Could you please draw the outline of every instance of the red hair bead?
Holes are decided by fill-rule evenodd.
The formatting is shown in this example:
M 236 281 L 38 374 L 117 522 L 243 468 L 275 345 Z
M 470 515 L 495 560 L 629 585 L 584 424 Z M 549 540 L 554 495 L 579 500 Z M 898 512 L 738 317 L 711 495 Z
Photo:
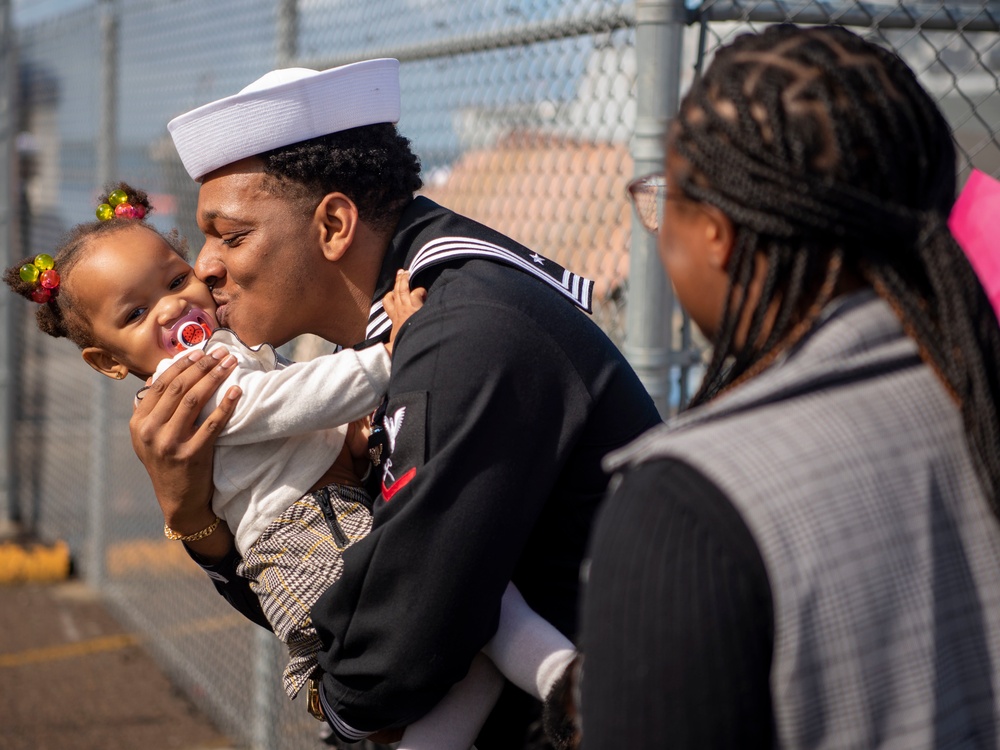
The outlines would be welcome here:
M 58 287 L 60 282 L 60 278 L 58 272 L 53 269 L 49 269 L 42 272 L 39 279 L 39 284 L 44 288 L 48 290 L 52 290 Z

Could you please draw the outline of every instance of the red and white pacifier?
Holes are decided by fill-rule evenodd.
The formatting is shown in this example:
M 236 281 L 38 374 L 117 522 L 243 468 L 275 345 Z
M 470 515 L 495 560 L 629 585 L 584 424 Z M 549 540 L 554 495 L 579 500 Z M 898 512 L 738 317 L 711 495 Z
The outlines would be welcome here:
M 212 334 L 211 320 L 205 312 L 197 308 L 192 308 L 189 312 L 177 320 L 170 329 L 165 329 L 162 333 L 162 342 L 165 349 L 171 353 L 175 353 L 203 345 Z

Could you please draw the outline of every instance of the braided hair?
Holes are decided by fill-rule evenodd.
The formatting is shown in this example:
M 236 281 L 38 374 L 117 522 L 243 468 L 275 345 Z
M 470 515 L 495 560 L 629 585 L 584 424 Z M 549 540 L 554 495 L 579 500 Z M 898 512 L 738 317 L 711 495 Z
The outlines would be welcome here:
M 840 27 L 800 28 L 783 23 L 755 35 L 743 35 L 718 52 L 709 69 L 685 97 L 673 128 L 670 146 L 682 163 L 676 186 L 692 199 L 716 206 L 732 220 L 736 237 L 728 270 L 730 288 L 705 380 L 690 405 L 701 404 L 761 369 L 810 330 L 824 305 L 848 278 L 864 281 L 889 303 L 924 358 L 958 404 L 977 472 L 994 513 L 1000 517 L 1000 328 L 990 304 L 968 260 L 947 229 L 946 220 L 956 195 L 955 150 L 949 128 L 939 109 L 904 62 L 894 54 Z M 758 255 L 767 261 L 761 294 L 751 311 L 747 291 Z M 737 329 L 749 317 L 746 339 L 738 345 Z M 769 329 L 768 310 L 776 310 Z
M 81 349 L 95 344 L 90 323 L 75 304 L 67 283 L 74 268 L 89 249 L 94 246 L 93 239 L 107 236 L 139 226 L 158 234 L 183 258 L 187 258 L 186 244 L 175 229 L 165 235 L 142 219 L 117 217 L 105 221 L 95 220 L 78 224 L 72 228 L 52 255 L 60 280 L 58 293 L 53 295 L 45 302 L 36 305 L 36 323 L 41 331 L 56 338 L 66 337 Z M 34 283 L 23 281 L 20 276 L 20 268 L 34 259 L 29 257 L 4 270 L 4 280 L 12 291 L 30 300 L 36 287 Z M 112 191 L 121 190 L 126 193 L 129 205 L 142 207 L 147 216 L 152 209 L 147 193 L 120 181 L 105 189 L 104 195 L 109 195 Z

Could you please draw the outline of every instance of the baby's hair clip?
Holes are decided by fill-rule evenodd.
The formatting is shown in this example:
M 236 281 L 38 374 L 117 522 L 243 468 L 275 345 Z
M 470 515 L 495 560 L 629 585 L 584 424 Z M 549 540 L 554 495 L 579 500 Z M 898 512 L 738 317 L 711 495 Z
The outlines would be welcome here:
M 33 262 L 22 265 L 19 270 L 19 276 L 23 282 L 36 285 L 31 295 L 31 299 L 40 304 L 46 303 L 57 293 L 60 281 L 59 273 L 54 269 L 54 261 L 51 255 L 45 254 L 39 254 L 34 258 Z
M 145 218 L 145 208 L 141 205 L 131 205 L 128 201 L 128 195 L 124 190 L 116 189 L 110 193 L 106 202 L 100 204 L 96 211 L 96 215 L 99 220 L 104 221 L 114 218 L 141 219 Z

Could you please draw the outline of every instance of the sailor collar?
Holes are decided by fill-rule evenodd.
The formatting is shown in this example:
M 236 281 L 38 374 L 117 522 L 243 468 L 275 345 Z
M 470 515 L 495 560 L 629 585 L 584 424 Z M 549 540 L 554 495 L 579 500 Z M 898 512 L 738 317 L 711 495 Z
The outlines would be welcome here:
M 389 246 L 379 279 L 366 330 L 366 340 L 377 340 L 386 335 L 392 326 L 381 300 L 393 287 L 396 271 L 403 267 L 410 271 L 411 279 L 415 279 L 428 268 L 466 258 L 480 258 L 506 264 L 530 274 L 552 287 L 587 313 L 592 313 L 593 281 L 569 271 L 557 263 L 511 240 L 504 247 L 490 240 L 497 233 L 468 219 L 461 223 L 464 230 L 472 229 L 473 233 L 450 234 L 451 225 L 443 227 L 444 232 L 434 232 L 435 220 L 452 214 L 423 196 L 414 199 L 404 212 Z

